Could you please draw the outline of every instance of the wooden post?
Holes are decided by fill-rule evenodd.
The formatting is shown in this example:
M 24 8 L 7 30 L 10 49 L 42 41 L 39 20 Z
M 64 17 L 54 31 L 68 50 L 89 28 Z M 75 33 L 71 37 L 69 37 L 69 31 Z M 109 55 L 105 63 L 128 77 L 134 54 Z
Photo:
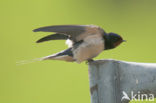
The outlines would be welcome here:
M 90 89 L 91 99 L 91 103 L 129 103 L 130 100 L 132 100 L 136 101 L 136 98 L 138 98 L 138 101 L 142 101 L 142 98 L 146 99 L 148 101 L 152 101 L 153 96 L 156 96 L 156 63 L 143 63 L 127 62 L 112 60 L 96 60 L 98 61 L 90 62 L 89 65 L 89 71 Z

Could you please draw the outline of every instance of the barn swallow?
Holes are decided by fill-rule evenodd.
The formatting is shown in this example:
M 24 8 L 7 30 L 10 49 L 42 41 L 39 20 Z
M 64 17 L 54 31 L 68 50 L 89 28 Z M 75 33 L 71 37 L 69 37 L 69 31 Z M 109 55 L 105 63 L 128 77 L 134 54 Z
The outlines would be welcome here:
M 123 40 L 121 36 L 115 33 L 106 33 L 101 27 L 93 25 L 56 25 L 54 26 L 48 26 L 39 28 L 32 30 L 35 32 L 53 32 L 56 34 L 52 34 L 42 38 L 37 41 L 37 43 L 40 43 L 45 41 L 54 40 L 66 40 L 66 44 L 68 45 L 68 49 L 64 50 L 60 52 L 49 56 L 43 57 L 43 60 L 61 60 L 71 62 L 76 61 L 74 62 L 80 63 L 84 61 L 89 61 L 87 62 L 93 61 L 92 57 L 93 58 L 100 54 L 103 50 L 107 50 L 112 49 L 116 47 L 120 44 L 126 40 Z

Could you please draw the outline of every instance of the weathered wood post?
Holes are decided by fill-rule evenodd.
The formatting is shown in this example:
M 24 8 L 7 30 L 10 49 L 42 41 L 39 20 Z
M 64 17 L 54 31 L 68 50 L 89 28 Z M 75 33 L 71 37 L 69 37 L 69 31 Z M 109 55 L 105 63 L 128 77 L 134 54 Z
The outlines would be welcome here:
M 137 97 L 141 102 L 143 98 L 146 100 L 150 101 L 154 101 L 154 96 L 156 96 L 156 63 L 143 63 L 127 62 L 112 60 L 96 60 L 98 61 L 90 62 L 89 65 L 89 71 L 90 89 L 91 99 L 91 103 L 127 103 L 131 100 L 136 100 Z

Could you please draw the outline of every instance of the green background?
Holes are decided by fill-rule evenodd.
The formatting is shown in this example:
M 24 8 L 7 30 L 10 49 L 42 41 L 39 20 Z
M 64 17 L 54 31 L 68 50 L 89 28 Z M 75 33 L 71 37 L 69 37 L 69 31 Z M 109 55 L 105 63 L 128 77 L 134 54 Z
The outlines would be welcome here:
M 30 63 L 22 65 L 18 65 L 15 63 L 24 60 L 32 60 L 30 59 L 46 56 L 50 54 L 55 53 L 64 49 L 67 48 L 63 41 L 54 41 L 37 44 L 36 45 L 35 41 L 44 36 L 49 34 L 47 33 L 35 33 L 31 31 L 34 29 L 43 26 L 65 24 L 91 24 L 98 25 L 103 28 L 107 32 L 114 32 L 120 34 L 127 42 L 122 44 L 118 47 L 116 49 L 105 51 L 94 59 L 106 59 L 111 58 L 119 60 L 139 62 L 148 62 L 152 63 L 156 62 L 156 0 L 0 0 L 0 68 L 0 103 L 90 103 L 89 85 L 88 74 L 88 66 L 84 63 L 79 64 L 75 63 L 71 63 L 60 61 L 45 61 Z

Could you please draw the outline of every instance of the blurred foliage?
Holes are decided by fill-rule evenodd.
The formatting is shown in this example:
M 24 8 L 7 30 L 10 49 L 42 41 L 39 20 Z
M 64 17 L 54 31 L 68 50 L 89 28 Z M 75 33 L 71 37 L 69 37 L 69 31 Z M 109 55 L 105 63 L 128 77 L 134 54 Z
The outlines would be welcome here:
M 0 103 L 71 103 L 90 103 L 89 85 L 87 65 L 85 63 L 79 64 L 60 61 L 50 61 L 36 62 L 23 65 L 16 65 L 16 62 L 23 60 L 27 60 L 32 59 L 38 57 L 42 57 L 59 51 L 68 47 L 64 45 L 64 41 L 53 41 L 40 44 L 36 44 L 35 41 L 49 33 L 33 33 L 32 30 L 39 27 L 43 26 L 65 24 L 91 24 L 98 25 L 103 28 L 107 32 L 114 32 L 120 34 L 127 42 L 122 44 L 118 47 L 116 49 L 105 51 L 94 59 L 106 59 L 111 58 L 121 60 L 139 62 L 155 62 L 156 58 L 156 44 L 155 40 L 156 36 L 155 32 L 156 28 L 156 0 L 1 0 L 0 3 L 0 35 L 1 33 L 0 42 L 1 51 L 0 56 L 0 61 L 1 65 L 0 70 Z

